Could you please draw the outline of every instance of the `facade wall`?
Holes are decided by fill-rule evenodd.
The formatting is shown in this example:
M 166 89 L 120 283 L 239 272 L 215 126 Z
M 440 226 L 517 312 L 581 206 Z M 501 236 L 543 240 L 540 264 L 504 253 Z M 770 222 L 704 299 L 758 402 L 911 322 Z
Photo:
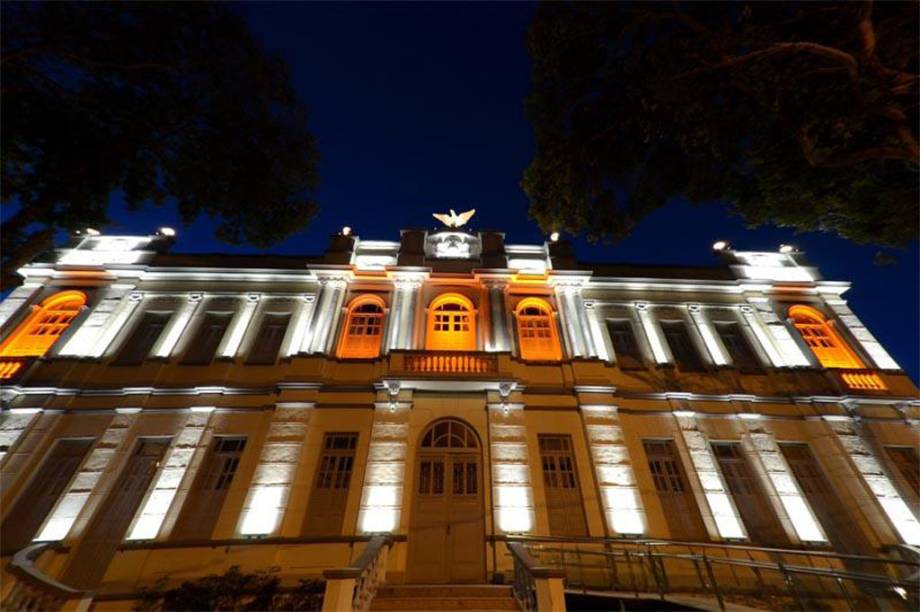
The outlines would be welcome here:
M 712 441 L 737 443 L 791 547 L 835 548 L 784 454 L 784 444 L 807 443 L 841 513 L 857 533 L 864 554 L 918 537 L 917 490 L 884 448 L 915 447 L 920 407 L 917 390 L 839 298 L 845 287 L 815 279 L 781 287 L 762 279 L 627 278 L 563 270 L 528 276 L 501 268 L 487 272 L 405 268 L 361 272 L 353 263 L 268 271 L 254 261 L 252 270 L 217 271 L 202 267 L 137 268 L 123 281 L 124 269 L 77 277 L 39 264 L 30 270 L 30 289 L 10 297 L 4 338 L 27 318 L 29 309 L 59 289 L 79 287 L 88 294 L 87 305 L 47 355 L 28 360 L 3 392 L 0 506 L 7 513 L 36 474 L 57 439 L 93 438 L 92 447 L 34 537 L 64 545 L 47 563 L 46 571 L 60 578 L 78 561 L 88 528 L 111 499 L 112 490 L 141 438 L 168 438 L 170 447 L 101 582 L 106 593 L 129 593 L 164 576 L 175 582 L 237 566 L 253 571 L 273 568 L 289 581 L 355 560 L 370 532 L 389 531 L 398 537 L 389 559 L 391 581 L 402 582 L 411 575 L 421 439 L 439 419 L 457 419 L 475 430 L 481 459 L 482 579 L 510 567 L 500 538 L 510 535 L 552 536 L 539 435 L 569 436 L 587 537 L 675 539 L 643 442 L 671 440 L 708 540 L 763 543 L 749 537 L 724 475 L 714 459 Z M 211 532 L 178 543 L 172 534 L 214 441 L 218 436 L 245 436 L 246 445 Z M 303 534 L 327 433 L 355 433 L 357 440 L 340 530 L 319 536 Z M 475 349 L 434 361 L 426 350 L 431 301 L 449 292 L 464 296 L 474 307 Z M 845 371 L 822 367 L 786 313 L 793 304 L 808 304 L 821 312 L 865 367 Z M 351 359 L 338 353 L 352 300 L 368 293 L 381 297 L 384 307 L 379 357 Z M 522 359 L 517 306 L 525 298 L 545 299 L 563 357 L 559 362 Z M 225 313 L 229 320 L 210 364 L 183 364 L 209 312 Z M 139 364 L 121 364 L 148 312 L 169 313 L 162 330 Z M 273 363 L 250 364 L 271 316 L 288 317 Z M 628 322 L 638 361 L 628 365 L 609 322 Z M 755 368 L 743 370 L 720 328 L 727 325 L 750 350 Z

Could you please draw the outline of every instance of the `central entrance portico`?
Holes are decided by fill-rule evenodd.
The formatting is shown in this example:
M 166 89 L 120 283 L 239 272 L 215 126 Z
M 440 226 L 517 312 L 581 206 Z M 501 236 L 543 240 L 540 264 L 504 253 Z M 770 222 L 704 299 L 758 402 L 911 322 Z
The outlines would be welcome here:
M 458 419 L 442 419 L 431 424 L 422 436 L 415 467 L 415 498 L 409 535 L 409 550 L 408 567 L 409 581 L 415 583 L 480 583 L 485 581 L 485 532 L 483 502 L 482 454 L 478 436 L 470 426 Z

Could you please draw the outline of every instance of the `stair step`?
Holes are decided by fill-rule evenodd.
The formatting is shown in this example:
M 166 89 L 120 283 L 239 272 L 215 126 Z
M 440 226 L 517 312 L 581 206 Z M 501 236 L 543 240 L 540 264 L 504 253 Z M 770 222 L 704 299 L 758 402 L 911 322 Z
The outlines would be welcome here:
M 375 598 L 371 605 L 371 610 L 503 610 L 518 610 L 517 605 L 514 599 L 510 597 L 411 597 L 409 598 Z
M 477 585 L 381 585 L 378 589 L 376 598 L 434 598 L 457 597 L 491 598 L 491 597 L 506 598 L 512 597 L 511 587 L 504 585 Z
M 429 585 L 384 585 L 379 587 L 371 606 L 373 610 L 518 610 L 517 604 L 513 598 L 510 586 L 498 585 Z

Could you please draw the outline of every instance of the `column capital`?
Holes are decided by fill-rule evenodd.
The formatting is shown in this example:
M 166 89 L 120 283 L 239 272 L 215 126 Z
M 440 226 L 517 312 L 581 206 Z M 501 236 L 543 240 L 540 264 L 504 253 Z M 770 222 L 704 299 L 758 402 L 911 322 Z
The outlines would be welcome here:
M 245 297 L 246 303 L 254 304 L 260 301 L 262 296 L 260 293 L 248 293 Z
M 188 293 L 187 299 L 188 297 L 188 303 L 192 304 L 201 302 L 203 298 L 203 293 L 199 292 Z
M 146 295 L 142 292 L 131 292 L 128 296 L 129 302 L 139 302 L 143 300 Z

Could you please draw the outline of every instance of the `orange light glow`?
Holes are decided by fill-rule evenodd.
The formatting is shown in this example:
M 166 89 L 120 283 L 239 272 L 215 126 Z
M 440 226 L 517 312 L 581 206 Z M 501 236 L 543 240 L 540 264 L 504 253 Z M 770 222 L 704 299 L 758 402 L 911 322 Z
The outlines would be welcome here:
M 823 367 L 830 368 L 838 368 L 861 369 L 865 367 L 862 362 L 828 323 L 823 315 L 813 308 L 803 305 L 796 305 L 789 308 L 789 315 L 804 341 L 812 351 Z
M 343 333 L 341 337 L 338 349 L 338 357 L 343 358 L 373 358 L 379 356 L 383 329 L 385 302 L 378 296 L 367 295 L 355 298 L 349 306 Z
M 562 357 L 559 339 L 551 306 L 544 300 L 537 298 L 526 298 L 519 303 L 515 312 L 522 359 L 537 361 L 558 361 Z
M 452 293 L 441 295 L 431 302 L 428 310 L 426 344 L 426 350 L 476 350 L 475 310 L 471 301 L 467 298 L 459 294 Z
M 33 311 L 0 345 L 0 356 L 41 357 L 48 351 L 68 328 L 86 302 L 86 295 L 78 291 L 64 291 L 51 296 L 37 306 L 33 306 Z

